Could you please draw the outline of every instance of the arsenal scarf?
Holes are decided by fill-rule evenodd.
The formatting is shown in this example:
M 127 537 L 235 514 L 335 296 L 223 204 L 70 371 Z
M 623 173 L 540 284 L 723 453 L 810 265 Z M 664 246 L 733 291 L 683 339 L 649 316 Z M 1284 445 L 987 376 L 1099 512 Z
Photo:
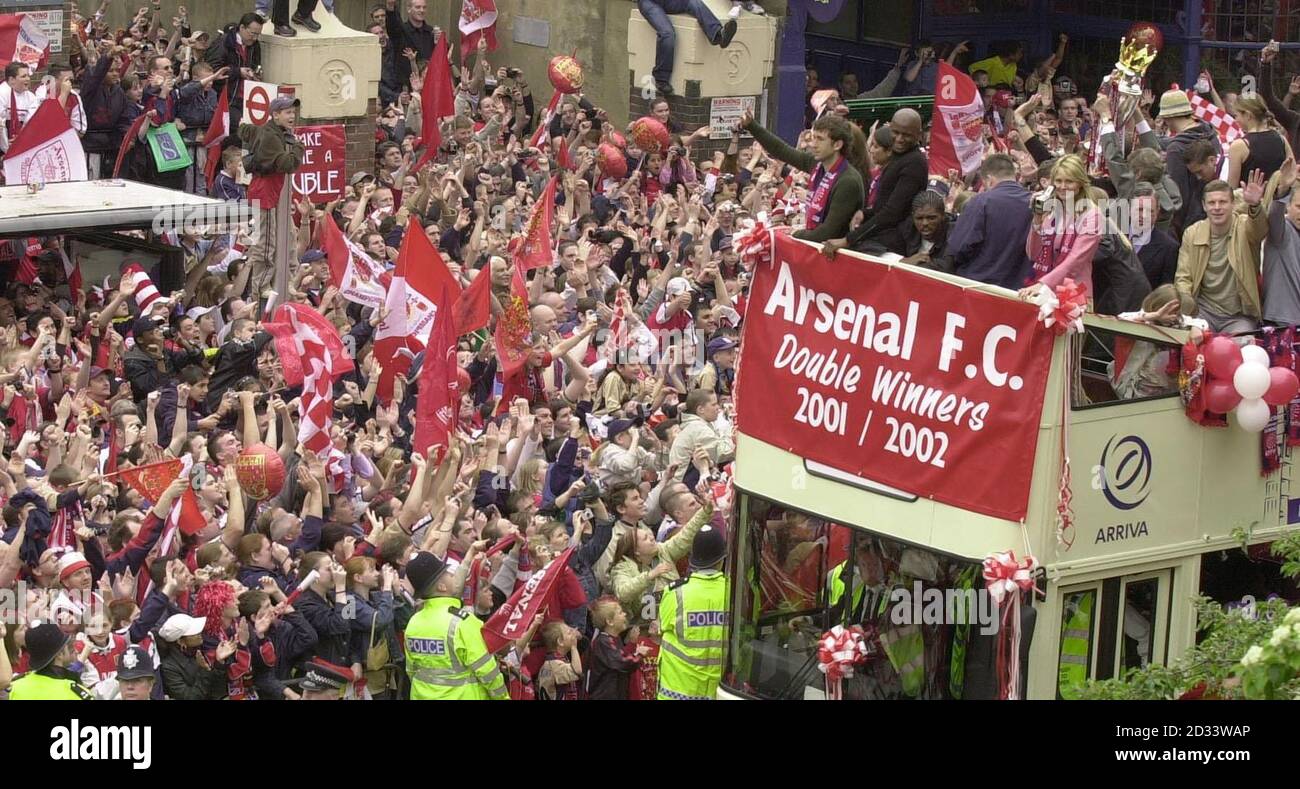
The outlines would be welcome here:
M 829 196 L 835 183 L 848 165 L 846 157 L 840 156 L 834 166 L 829 170 L 819 164 L 814 173 L 811 185 L 812 192 L 807 208 L 805 224 L 808 229 L 813 229 L 823 222 L 829 205 Z

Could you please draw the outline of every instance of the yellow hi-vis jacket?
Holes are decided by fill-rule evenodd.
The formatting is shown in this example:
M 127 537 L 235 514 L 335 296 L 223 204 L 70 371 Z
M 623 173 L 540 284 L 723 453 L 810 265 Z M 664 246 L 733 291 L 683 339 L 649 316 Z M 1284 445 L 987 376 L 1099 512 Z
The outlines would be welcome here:
M 486 700 L 507 698 L 506 685 L 493 656 L 488 650 L 482 635 L 483 623 L 469 611 L 460 608 L 461 600 L 450 597 L 436 597 L 425 601 L 418 612 L 411 619 L 405 631 L 405 642 L 407 669 L 411 679 L 411 699 L 416 700 Z
M 718 570 L 694 571 L 687 579 L 674 583 L 664 594 L 659 606 L 659 612 L 662 640 L 659 661 L 658 700 L 714 700 L 722 676 L 724 651 L 726 643 L 727 608 L 729 597 L 729 584 L 724 574 Z

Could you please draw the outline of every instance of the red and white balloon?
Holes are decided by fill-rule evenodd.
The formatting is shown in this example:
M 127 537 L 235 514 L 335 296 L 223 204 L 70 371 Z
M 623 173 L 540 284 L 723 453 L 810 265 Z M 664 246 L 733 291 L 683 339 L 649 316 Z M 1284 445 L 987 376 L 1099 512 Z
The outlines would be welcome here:
M 1238 427 L 1248 432 L 1260 432 L 1266 428 L 1273 413 L 1273 408 L 1290 402 L 1300 390 L 1300 381 L 1295 372 L 1285 367 L 1270 367 L 1271 360 L 1267 350 L 1261 346 L 1253 344 L 1239 346 L 1228 337 L 1216 336 L 1206 343 L 1203 349 L 1206 372 L 1210 375 L 1204 389 L 1206 409 L 1212 412 L 1225 414 L 1231 411 L 1235 416 Z

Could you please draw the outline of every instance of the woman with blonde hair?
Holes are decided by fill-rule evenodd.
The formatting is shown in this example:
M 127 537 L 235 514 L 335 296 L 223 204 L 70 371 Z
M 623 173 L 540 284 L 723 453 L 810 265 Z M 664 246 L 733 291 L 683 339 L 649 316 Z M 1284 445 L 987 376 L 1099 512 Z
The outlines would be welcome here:
M 1041 287 L 1056 288 L 1067 278 L 1082 284 L 1090 299 L 1093 293 L 1092 263 L 1103 233 L 1104 223 L 1102 212 L 1090 195 L 1091 185 L 1083 159 L 1077 155 L 1068 155 L 1060 158 L 1051 169 L 1052 191 L 1049 199 L 1044 201 L 1035 196 L 1033 218 L 1025 249 L 1033 264 L 1029 282 L 1020 292 L 1021 298 L 1028 299 Z
M 1246 175 L 1257 169 L 1262 171 L 1266 178 L 1279 170 L 1287 156 L 1287 143 L 1284 136 L 1277 130 L 1273 116 L 1262 99 L 1255 95 L 1238 97 L 1236 118 L 1246 135 L 1234 141 L 1228 148 L 1229 171 L 1227 181 L 1235 189 L 1240 187 Z

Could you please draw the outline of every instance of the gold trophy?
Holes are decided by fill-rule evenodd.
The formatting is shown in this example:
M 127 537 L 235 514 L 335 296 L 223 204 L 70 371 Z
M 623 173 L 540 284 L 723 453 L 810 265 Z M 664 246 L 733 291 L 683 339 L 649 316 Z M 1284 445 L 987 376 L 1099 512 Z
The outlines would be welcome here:
M 1122 38 L 1120 57 L 1116 65 L 1118 91 L 1127 96 L 1140 96 L 1142 92 L 1142 80 L 1146 71 L 1157 56 L 1158 51 L 1132 39 Z

